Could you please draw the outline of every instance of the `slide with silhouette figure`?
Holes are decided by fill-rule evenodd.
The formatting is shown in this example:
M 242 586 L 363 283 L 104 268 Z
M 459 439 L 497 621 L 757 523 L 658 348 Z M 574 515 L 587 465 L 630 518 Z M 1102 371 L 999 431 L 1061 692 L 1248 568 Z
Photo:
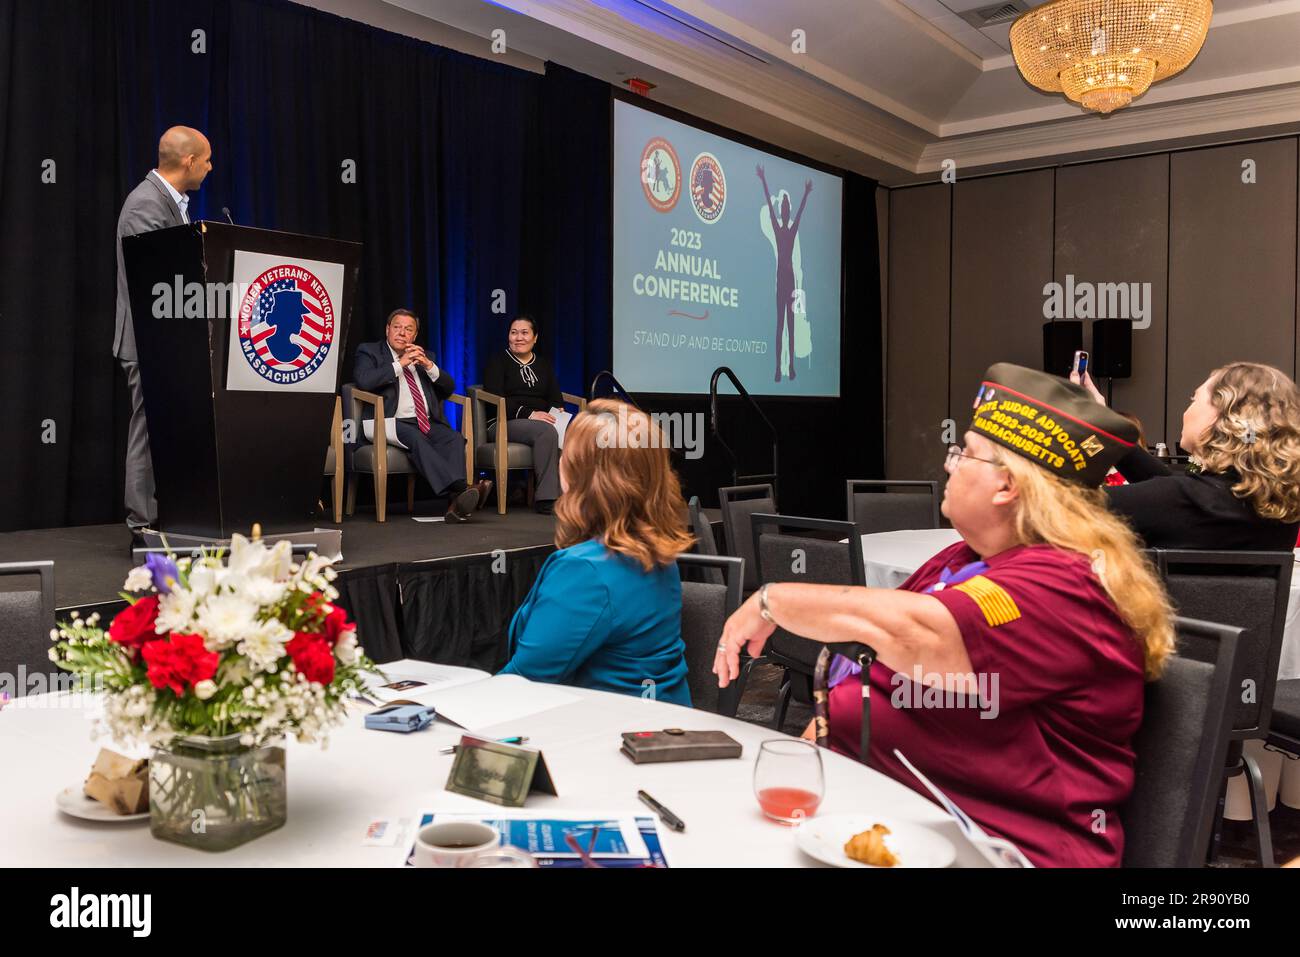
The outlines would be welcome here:
M 752 394 L 795 396 L 838 396 L 840 389 L 842 179 L 832 173 L 745 145 L 618 100 L 615 105 L 614 172 L 614 373 L 631 392 L 699 394 L 707 392 L 713 369 L 730 365 Z

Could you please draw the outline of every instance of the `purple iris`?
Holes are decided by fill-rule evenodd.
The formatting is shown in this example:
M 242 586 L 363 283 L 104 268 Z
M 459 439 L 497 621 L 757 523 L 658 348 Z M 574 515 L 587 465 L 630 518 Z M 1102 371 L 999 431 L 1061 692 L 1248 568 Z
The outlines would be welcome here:
M 151 553 L 146 556 L 146 566 L 151 573 L 154 586 L 160 594 L 170 594 L 173 585 L 179 583 L 179 572 L 175 561 L 169 556 L 157 553 Z

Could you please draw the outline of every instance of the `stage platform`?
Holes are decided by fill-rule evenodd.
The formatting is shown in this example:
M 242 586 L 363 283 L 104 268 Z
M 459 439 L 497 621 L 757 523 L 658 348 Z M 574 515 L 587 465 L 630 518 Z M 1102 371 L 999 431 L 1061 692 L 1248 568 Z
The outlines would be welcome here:
M 490 508 L 477 512 L 470 523 L 418 522 L 399 510 L 382 525 L 363 513 L 338 525 L 317 521 L 314 526 L 342 531 L 342 560 L 338 565 L 339 604 L 348 610 L 368 655 L 379 662 L 410 658 L 496 671 L 508 660 L 508 626 L 513 613 L 527 595 L 541 567 L 554 548 L 554 519 L 521 507 L 502 517 Z M 131 566 L 130 535 L 123 525 L 100 525 L 0 533 L 0 562 L 54 561 L 56 617 L 67 618 L 72 610 L 97 611 L 108 621 L 125 605 L 119 594 Z M 705 516 L 716 525 L 717 512 Z
M 555 519 L 522 508 L 501 516 L 485 508 L 468 523 L 418 522 L 400 512 L 390 512 L 389 521 L 382 524 L 360 515 L 341 524 L 317 521 L 313 527 L 343 530 L 343 560 L 337 568 L 344 572 L 378 565 L 416 563 L 546 545 L 553 541 Z M 129 553 L 130 535 L 124 525 L 97 525 L 0 533 L 0 562 L 55 561 L 56 606 L 61 610 L 117 602 L 124 580 L 133 563 Z

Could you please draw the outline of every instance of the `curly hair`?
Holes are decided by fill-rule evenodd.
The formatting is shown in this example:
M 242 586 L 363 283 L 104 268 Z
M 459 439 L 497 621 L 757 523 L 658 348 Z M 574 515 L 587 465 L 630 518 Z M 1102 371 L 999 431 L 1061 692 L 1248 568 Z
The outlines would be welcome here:
M 1018 455 L 998 452 L 995 457 L 1011 474 L 1020 499 L 1014 523 L 1018 540 L 1025 544 L 1045 544 L 1084 556 L 1091 564 L 1097 578 L 1143 650 L 1145 675 L 1149 681 L 1159 677 L 1176 645 L 1171 605 L 1154 567 L 1141 550 L 1137 536 L 1127 523 L 1108 509 L 1103 491 L 1064 481 Z
M 557 547 L 566 548 L 595 537 L 608 548 L 638 561 L 646 571 L 669 564 L 695 543 L 685 527 L 685 503 L 663 434 L 645 413 L 621 402 L 602 398 L 594 401 L 567 426 L 561 467 L 568 487 L 555 504 Z
M 1235 362 L 1212 371 L 1208 381 L 1211 402 L 1219 415 L 1202 439 L 1196 458 L 1208 472 L 1222 473 L 1234 468 L 1241 479 L 1231 489 L 1237 497 L 1248 501 L 1261 517 L 1288 523 L 1300 521 L 1300 391 L 1295 383 L 1277 368 L 1257 363 Z

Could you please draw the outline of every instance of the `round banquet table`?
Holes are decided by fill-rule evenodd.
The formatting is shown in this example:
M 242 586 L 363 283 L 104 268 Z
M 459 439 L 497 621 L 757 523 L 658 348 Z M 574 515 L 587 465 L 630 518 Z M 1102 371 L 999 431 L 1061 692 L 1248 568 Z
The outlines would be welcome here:
M 881 588 L 897 588 L 933 555 L 961 538 L 955 530 L 942 528 L 896 531 L 861 535 L 867 586 Z M 1285 761 L 1279 754 L 1248 745 L 1264 767 L 1270 807 L 1274 805 L 1280 790 L 1282 800 L 1290 806 L 1300 806 L 1300 761 Z M 1300 568 L 1291 583 L 1278 676 L 1280 680 L 1300 678 Z M 1230 781 L 1227 816 L 1232 819 L 1250 819 L 1248 796 L 1243 775 Z M 1300 562 L 1300 548 L 1296 557 Z
M 893 531 L 861 535 L 867 587 L 897 588 L 918 568 L 937 553 L 960 540 L 960 536 L 954 529 L 939 528 Z
M 229 851 L 212 854 L 151 838 L 147 821 L 95 824 L 68 817 L 56 809 L 55 794 L 84 781 L 103 741 L 90 740 L 92 707 L 66 707 L 76 696 L 48 694 L 19 699 L 0 712 L 0 767 L 11 770 L 0 797 L 0 866 L 398 866 L 405 857 L 420 810 L 493 813 L 497 806 L 442 790 L 454 758 L 438 751 L 459 741 L 460 729 L 441 720 L 425 731 L 408 734 L 364 730 L 365 706 L 353 706 L 346 725 L 333 731 L 328 748 L 287 743 L 288 817 L 285 827 Z M 491 736 L 527 734 L 530 746 L 542 749 L 560 796 L 530 795 L 527 811 L 651 814 L 634 796 L 643 788 L 687 822 L 683 834 L 658 825 L 664 852 L 670 867 L 766 866 L 821 866 L 797 849 L 791 829 L 764 818 L 752 794 L 751 777 L 760 742 L 778 736 L 768 729 L 671 704 L 603 692 L 566 688 L 577 700 L 498 727 L 475 729 Z M 977 851 L 962 838 L 955 824 L 936 804 L 905 786 L 844 756 L 822 751 L 827 792 L 818 814 L 866 813 L 925 823 L 952 841 L 957 851 L 956 866 L 986 866 Z M 620 753 L 621 732 L 667 728 L 723 729 L 744 746 L 741 759 L 635 765 Z M 380 818 L 409 821 L 394 847 L 368 847 L 361 844 L 369 823 Z

